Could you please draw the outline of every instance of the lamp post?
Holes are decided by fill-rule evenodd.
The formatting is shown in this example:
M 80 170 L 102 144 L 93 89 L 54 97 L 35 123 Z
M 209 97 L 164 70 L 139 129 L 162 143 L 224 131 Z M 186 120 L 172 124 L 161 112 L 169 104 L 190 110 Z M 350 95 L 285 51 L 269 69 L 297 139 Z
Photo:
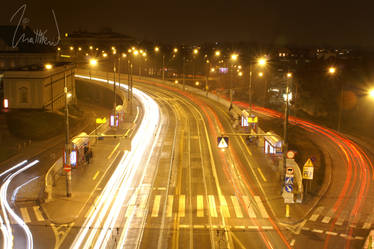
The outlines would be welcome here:
M 66 160 L 65 164 L 66 164 L 64 168 L 66 169 L 66 195 L 67 197 L 71 197 L 71 163 L 70 159 L 71 151 L 71 146 L 69 138 L 70 137 L 69 130 L 69 117 L 68 102 L 68 98 L 69 98 L 67 85 L 66 76 L 66 67 L 65 65 L 64 72 L 64 83 L 65 103 L 65 132 L 65 160 Z
M 288 149 L 288 127 L 289 107 L 289 95 L 290 91 L 289 90 L 290 86 L 290 82 L 292 79 L 292 73 L 288 72 L 286 76 L 286 91 L 285 102 L 286 100 L 285 107 L 283 133 L 283 142 L 284 140 L 283 148 L 283 174 L 280 175 L 284 176 L 286 168 L 286 161 L 287 157 L 286 156 Z
M 52 74 L 50 75 L 50 79 L 51 95 L 51 110 L 53 113 L 53 106 L 54 102 L 53 89 Z M 53 68 L 52 64 L 48 64 L 50 63 L 46 64 L 45 65 L 45 69 L 47 70 L 51 70 Z
M 340 85 L 339 93 L 338 108 L 338 118 L 337 127 L 337 131 L 340 131 L 341 127 L 342 110 L 343 104 L 343 85 Z M 333 83 L 336 83 L 336 74 L 337 72 L 336 67 L 332 66 L 331 65 L 328 69 L 328 74 L 332 77 L 333 81 Z
M 229 92 L 230 98 L 230 110 L 232 107 L 232 103 L 233 95 L 232 84 L 233 78 L 232 80 L 233 76 L 233 66 L 234 62 L 236 62 L 238 58 L 238 54 L 235 54 L 235 53 L 231 55 L 230 60 L 231 58 L 230 74 L 230 88 Z
M 249 89 L 248 93 L 249 99 L 249 114 L 251 117 L 252 111 L 252 83 L 253 67 L 253 63 L 254 62 L 250 61 L 250 67 L 249 84 Z M 257 65 L 263 67 L 265 66 L 267 62 L 265 58 L 259 58 L 257 61 Z

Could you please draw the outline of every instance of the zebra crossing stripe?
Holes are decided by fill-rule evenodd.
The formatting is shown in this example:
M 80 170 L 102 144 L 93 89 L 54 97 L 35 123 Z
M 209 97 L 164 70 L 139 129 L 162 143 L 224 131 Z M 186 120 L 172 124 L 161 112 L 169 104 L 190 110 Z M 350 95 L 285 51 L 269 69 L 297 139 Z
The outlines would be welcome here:
M 325 207 L 319 206 L 321 207 L 318 207 L 311 217 L 310 216 L 309 220 L 315 222 L 317 220 L 324 208 Z
M 136 196 L 134 193 L 130 199 L 125 215 L 126 218 L 129 218 L 133 211 L 136 203 Z
M 172 217 L 173 201 L 174 196 L 172 195 L 168 195 L 167 209 L 167 213 L 166 216 L 168 217 Z
M 44 218 L 41 213 L 38 206 L 33 206 L 33 211 L 34 209 L 35 216 L 38 222 L 39 221 L 44 221 Z
M 215 199 L 213 195 L 209 195 L 208 197 L 209 207 L 211 217 L 218 217 L 217 211 L 216 208 Z
M 250 201 L 248 196 L 244 196 L 242 197 L 248 212 L 248 214 L 250 218 L 256 218 L 256 215 L 253 209 Z
M 330 209 L 327 214 L 322 220 L 321 222 L 326 224 L 330 222 L 331 218 L 334 214 L 334 210 L 332 209 Z
M 255 201 L 259 209 L 260 213 L 261 214 L 263 218 L 269 218 L 269 217 L 264 206 L 260 197 L 258 196 L 254 196 Z
M 142 217 L 144 216 L 144 212 L 146 207 L 146 202 L 147 200 L 146 195 L 141 195 L 141 199 L 140 204 L 138 208 L 136 213 L 136 217 Z
M 339 226 L 343 225 L 344 221 L 348 215 L 348 211 L 347 210 L 343 210 L 341 214 L 337 220 L 335 224 Z
M 231 199 L 234 206 L 234 210 L 237 218 L 243 218 L 243 214 L 240 207 L 239 202 L 236 196 L 231 196 Z
M 185 195 L 180 195 L 179 198 L 179 203 L 178 216 L 181 217 L 185 217 Z
M 24 222 L 26 223 L 30 223 L 31 221 L 31 219 L 27 210 L 27 208 L 20 208 L 21 215 Z
M 161 195 L 156 195 L 155 198 L 153 207 L 151 216 L 153 217 L 157 217 L 159 212 L 160 203 L 161 197 Z
M 197 195 L 197 217 L 203 217 L 204 215 L 204 208 L 203 199 L 203 195 Z
M 230 215 L 228 207 L 226 200 L 224 196 L 220 195 L 219 197 L 220 203 L 221 212 L 223 217 L 228 218 L 230 218 Z

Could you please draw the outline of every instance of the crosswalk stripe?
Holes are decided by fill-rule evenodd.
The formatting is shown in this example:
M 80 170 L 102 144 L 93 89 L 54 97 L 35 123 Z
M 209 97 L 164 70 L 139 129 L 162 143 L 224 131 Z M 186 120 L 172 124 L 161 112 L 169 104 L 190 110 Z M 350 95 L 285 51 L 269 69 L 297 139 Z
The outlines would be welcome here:
M 174 196 L 172 195 L 168 195 L 167 209 L 167 213 L 166 216 L 168 217 L 172 217 L 173 201 Z
M 141 199 L 140 204 L 138 208 L 136 213 L 136 217 L 142 217 L 144 216 L 144 212 L 146 207 L 146 202 L 147 200 L 146 195 L 141 195 Z
M 264 206 L 260 197 L 258 196 L 254 196 L 255 201 L 259 209 L 260 213 L 261 214 L 263 218 L 269 218 L 269 217 Z
M 136 195 L 134 194 L 133 193 L 132 197 L 131 197 L 129 202 L 128 205 L 125 215 L 126 218 L 129 218 L 132 213 L 136 203 Z
M 185 195 L 180 195 L 179 198 L 179 203 L 178 216 L 181 217 L 185 217 Z
M 153 207 L 152 211 L 152 215 L 150 216 L 154 217 L 157 217 L 159 212 L 160 203 L 161 197 L 160 195 L 156 195 L 155 198 Z
M 324 208 L 324 207 L 321 206 L 317 208 L 313 214 L 309 219 L 311 221 L 315 222 L 317 220 Z
M 234 206 L 234 210 L 237 218 L 243 218 L 243 214 L 240 207 L 239 202 L 236 196 L 231 196 L 231 199 Z
M 330 222 L 331 219 L 334 214 L 334 210 L 332 209 L 330 209 L 326 215 L 326 217 L 325 215 L 321 222 L 326 224 Z
M 24 222 L 26 223 L 30 223 L 31 221 L 29 214 L 27 210 L 27 208 L 20 208 L 21 215 L 23 219 Z
M 44 219 L 40 211 L 38 206 L 33 206 L 33 208 L 37 221 L 44 221 Z
M 230 218 L 230 215 L 227 203 L 225 197 L 222 195 L 220 195 L 219 198 L 220 202 L 220 206 L 222 214 L 222 216 L 226 218 Z
M 217 211 L 216 208 L 215 199 L 213 195 L 209 195 L 208 197 L 209 207 L 211 217 L 218 217 Z
M 344 221 L 348 215 L 348 211 L 347 210 L 343 210 L 336 222 L 335 224 L 339 226 L 343 225 Z
M 244 196 L 242 197 L 247 209 L 249 217 L 252 218 L 256 218 L 256 215 L 251 205 L 251 203 L 248 196 Z
M 197 195 L 197 217 L 203 217 L 204 215 L 204 208 L 203 199 L 203 195 Z

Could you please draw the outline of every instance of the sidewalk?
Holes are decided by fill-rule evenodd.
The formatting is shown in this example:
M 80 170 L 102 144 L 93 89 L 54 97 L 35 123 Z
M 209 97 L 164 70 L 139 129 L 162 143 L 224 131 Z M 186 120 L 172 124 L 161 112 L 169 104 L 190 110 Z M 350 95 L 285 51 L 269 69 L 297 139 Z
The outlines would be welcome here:
M 103 140 L 99 140 L 96 144 L 92 146 L 93 157 L 88 164 L 83 165 L 80 167 L 72 170 L 72 179 L 71 181 L 72 197 L 66 197 L 66 179 L 65 174 L 56 176 L 55 186 L 53 186 L 52 196 L 52 200 L 41 204 L 41 208 L 49 220 L 54 223 L 60 224 L 64 224 L 73 222 L 81 216 L 89 211 L 88 208 L 92 206 L 96 197 L 95 193 L 100 194 L 99 190 L 105 186 L 105 181 L 101 182 L 102 177 L 109 177 L 117 162 L 121 158 L 122 152 L 126 143 L 119 138 L 111 138 L 107 137 Z M 125 124 L 121 129 L 117 131 L 117 134 L 124 134 L 127 129 Z M 105 133 L 107 134 L 114 133 L 110 129 Z M 119 142 L 120 146 L 116 146 Z

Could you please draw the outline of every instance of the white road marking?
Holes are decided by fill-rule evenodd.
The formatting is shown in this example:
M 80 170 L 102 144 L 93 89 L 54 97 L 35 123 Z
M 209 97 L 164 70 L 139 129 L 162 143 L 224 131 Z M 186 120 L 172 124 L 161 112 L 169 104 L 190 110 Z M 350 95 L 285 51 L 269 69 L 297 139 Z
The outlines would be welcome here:
M 165 216 L 170 217 L 172 217 L 173 204 L 173 200 L 174 196 L 172 195 L 168 195 L 167 210 L 167 215 Z
M 318 218 L 322 211 L 323 211 L 324 207 L 321 206 L 317 208 L 313 214 L 309 219 L 311 221 L 315 222 Z
M 185 195 L 180 195 L 179 197 L 179 201 L 178 216 L 181 217 L 185 217 Z
M 231 196 L 231 199 L 234 206 L 234 210 L 237 218 L 243 218 L 243 214 L 240 207 L 239 202 L 236 196 Z
M 30 223 L 31 221 L 31 219 L 27 210 L 27 208 L 20 208 L 21 215 L 24 222 L 26 223 Z
M 158 216 L 160 205 L 161 196 L 160 195 L 156 195 L 155 198 L 153 207 L 151 216 L 154 217 L 158 217 Z
M 260 213 L 261 214 L 263 218 L 269 218 L 269 217 L 265 208 L 260 197 L 258 196 L 254 196 L 255 201 L 259 209 Z
M 215 201 L 215 199 L 213 195 L 208 195 L 209 208 L 211 217 L 218 217 Z
M 340 226 L 343 225 L 344 221 L 348 215 L 348 211 L 347 210 L 343 210 L 336 222 L 335 224 Z
M 256 215 L 253 209 L 250 201 L 248 196 L 244 196 L 242 197 L 247 209 L 249 217 L 252 218 L 256 218 Z
M 333 235 L 334 236 L 338 235 L 338 233 L 329 231 L 324 232 L 328 235 Z
M 203 199 L 203 195 L 197 195 L 197 217 L 203 217 L 204 215 L 204 208 Z
M 317 229 L 313 229 L 312 232 L 321 233 L 323 233 L 323 230 Z
M 33 208 L 37 221 L 44 221 L 44 217 L 42 215 L 40 211 L 39 206 L 33 206 Z
M 222 195 L 219 196 L 220 203 L 220 207 L 222 216 L 226 218 L 230 218 L 230 215 L 227 203 L 225 197 Z
M 326 224 L 330 222 L 331 219 L 334 214 L 334 210 L 332 209 L 330 209 L 326 215 L 322 220 L 321 222 Z
M 295 242 L 295 239 L 292 239 L 290 243 L 290 246 L 294 246 Z
M 130 217 L 130 216 L 132 213 L 136 203 L 136 196 L 138 195 L 133 194 L 131 198 L 130 199 L 125 215 L 126 218 Z

